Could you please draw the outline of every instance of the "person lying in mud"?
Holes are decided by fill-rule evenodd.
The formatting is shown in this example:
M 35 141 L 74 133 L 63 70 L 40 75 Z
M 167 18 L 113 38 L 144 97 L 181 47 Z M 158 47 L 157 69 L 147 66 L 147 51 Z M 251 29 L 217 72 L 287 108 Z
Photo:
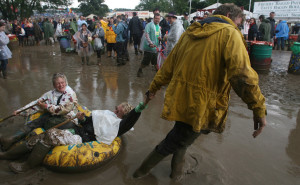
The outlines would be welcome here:
M 13 162 L 9 164 L 11 170 L 16 173 L 23 173 L 41 164 L 48 152 L 55 146 L 79 144 L 83 142 L 96 141 L 110 145 L 115 138 L 122 135 L 133 128 L 140 116 L 142 111 L 146 108 L 148 103 L 154 96 L 148 96 L 150 97 L 145 97 L 143 102 L 141 102 L 134 108 L 128 103 L 122 103 L 116 107 L 114 111 L 106 110 L 96 110 L 92 111 L 92 116 L 88 117 L 81 113 L 76 113 L 82 127 L 75 127 L 75 136 L 68 130 L 63 130 L 52 128 L 41 134 L 32 136 L 24 142 L 11 149 L 6 152 L 0 152 L 0 159 L 13 160 L 24 156 L 25 153 L 31 152 L 27 160 L 22 163 Z
M 77 113 L 77 98 L 76 94 L 68 84 L 67 79 L 65 75 L 60 73 L 53 74 L 52 81 L 54 90 L 48 91 L 38 99 L 32 102 L 20 109 L 14 112 L 14 115 L 28 116 L 33 114 L 37 112 L 46 112 L 37 119 L 32 121 L 10 136 L 8 137 L 0 137 L 0 143 L 3 150 L 7 150 L 13 144 L 22 139 L 34 129 L 41 127 L 46 130 L 70 118 L 74 117 Z M 74 124 L 70 122 L 62 127 L 59 128 L 67 128 L 74 127 Z M 38 105 L 32 108 L 18 114 L 19 111 L 36 104 Z M 78 120 L 74 118 L 73 122 L 78 125 Z M 47 101 L 43 102 L 42 101 L 47 99 Z

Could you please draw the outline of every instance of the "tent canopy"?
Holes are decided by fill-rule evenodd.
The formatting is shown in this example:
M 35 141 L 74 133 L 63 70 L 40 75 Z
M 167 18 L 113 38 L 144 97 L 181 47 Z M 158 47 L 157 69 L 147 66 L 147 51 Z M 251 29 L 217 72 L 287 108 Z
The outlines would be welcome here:
M 219 7 L 219 6 L 223 4 L 221 3 L 216 3 L 211 5 L 202 9 L 205 9 L 203 10 L 215 9 Z M 249 11 L 245 10 L 243 10 L 243 13 L 247 16 L 253 17 L 253 13 Z M 191 17 L 192 18 L 196 16 L 197 14 L 197 12 L 195 12 L 190 15 Z
M 94 16 L 98 16 L 94 14 L 91 14 L 86 17 L 89 18 L 93 19 Z

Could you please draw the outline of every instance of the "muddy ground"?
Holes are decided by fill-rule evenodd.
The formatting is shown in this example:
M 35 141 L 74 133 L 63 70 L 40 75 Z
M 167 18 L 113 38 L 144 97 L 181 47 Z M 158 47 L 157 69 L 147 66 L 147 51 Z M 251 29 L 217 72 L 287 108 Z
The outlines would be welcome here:
M 268 184 L 277 185 L 291 185 L 300 184 L 300 95 L 300 77 L 286 73 L 291 52 L 285 51 L 273 51 L 273 62 L 270 71 L 259 73 L 261 89 L 266 98 L 268 114 L 267 118 L 268 124 L 263 133 L 256 139 L 252 139 L 253 126 L 252 113 L 236 94 L 232 91 L 231 95 L 230 108 L 226 129 L 223 134 L 212 134 L 200 136 L 192 146 L 188 149 L 185 168 L 190 172 L 181 182 L 175 183 L 169 179 L 171 157 L 166 158 L 154 168 L 149 176 L 137 180 L 132 178 L 132 174 L 146 156 L 166 135 L 174 123 L 160 119 L 160 114 L 162 110 L 163 98 L 165 89 L 159 91 L 147 110 L 145 110 L 136 125 L 135 130 L 124 135 L 123 139 L 125 146 L 119 155 L 113 161 L 99 169 L 88 172 L 76 174 L 64 174 L 51 171 L 43 167 L 39 167 L 24 174 L 17 175 L 11 172 L 8 167 L 10 161 L 0 160 L 0 184 L 62 184 L 66 185 L 93 184 L 103 184 L 107 185 L 124 184 L 128 185 L 143 184 L 150 185 L 159 184 L 163 185 L 170 184 L 200 185 L 205 184 L 223 184 L 264 185 Z M 56 72 L 64 72 L 68 78 L 69 84 L 76 92 L 80 103 L 86 106 L 91 110 L 96 109 L 108 109 L 113 110 L 115 106 L 124 101 L 128 101 L 134 105 L 141 101 L 155 73 L 150 66 L 144 70 L 144 77 L 138 79 L 136 75 L 142 56 L 134 54 L 133 47 L 129 46 L 130 60 L 125 66 L 116 66 L 113 58 L 102 57 L 102 65 L 82 66 L 79 57 L 75 54 L 61 54 L 58 43 L 52 46 L 14 47 L 13 52 L 13 59 L 9 60 L 8 69 L 8 80 L 0 79 L 0 118 L 10 115 L 13 111 L 35 99 L 52 88 L 51 79 L 52 74 Z M 9 134 L 24 122 L 22 118 L 15 118 L 0 125 L 0 134 Z M 96 63 L 95 53 L 91 60 Z

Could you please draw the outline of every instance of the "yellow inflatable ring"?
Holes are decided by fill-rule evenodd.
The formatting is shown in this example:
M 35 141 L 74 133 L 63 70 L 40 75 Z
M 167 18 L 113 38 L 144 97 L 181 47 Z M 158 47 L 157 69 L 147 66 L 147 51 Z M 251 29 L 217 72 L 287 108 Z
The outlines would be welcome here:
M 43 164 L 48 168 L 55 171 L 68 173 L 81 172 L 91 170 L 99 167 L 113 159 L 120 151 L 122 145 L 122 140 L 118 137 L 109 145 L 95 141 L 83 143 L 78 145 L 74 145 L 56 146 L 48 153 L 44 159 Z M 85 113 L 88 116 L 92 113 L 86 108 L 82 106 L 78 106 L 78 110 Z M 30 120 L 34 120 L 43 114 L 39 113 L 30 117 Z M 38 135 L 44 131 L 40 128 L 34 130 Z

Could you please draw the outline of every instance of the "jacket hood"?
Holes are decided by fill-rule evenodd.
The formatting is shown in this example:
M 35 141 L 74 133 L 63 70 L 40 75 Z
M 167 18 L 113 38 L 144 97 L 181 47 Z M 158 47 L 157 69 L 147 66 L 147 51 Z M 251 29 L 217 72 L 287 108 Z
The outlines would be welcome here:
M 197 39 L 206 38 L 223 29 L 229 27 L 233 27 L 237 29 L 238 29 L 236 25 L 234 24 L 232 20 L 224 16 L 220 15 L 215 15 L 211 17 L 210 17 L 198 22 L 194 22 L 187 30 L 187 34 L 191 37 L 195 39 Z
M 182 23 L 178 20 L 174 21 L 175 22 L 171 25 L 178 25 Z
M 286 23 L 288 22 L 284 20 L 279 23 Z
M 270 20 L 269 19 L 265 19 L 261 22 L 270 23 Z

